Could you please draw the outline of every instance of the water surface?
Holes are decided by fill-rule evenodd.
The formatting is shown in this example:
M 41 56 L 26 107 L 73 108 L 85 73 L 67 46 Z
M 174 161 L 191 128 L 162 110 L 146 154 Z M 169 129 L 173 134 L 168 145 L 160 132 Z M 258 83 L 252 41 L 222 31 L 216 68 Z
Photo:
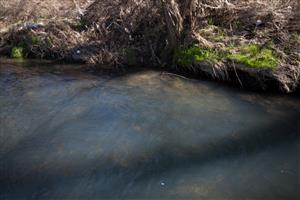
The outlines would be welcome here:
M 21 64 L 5 60 L 0 66 L 0 199 L 20 199 L 93 199 L 106 198 L 188 199 L 300 199 L 300 175 L 300 101 L 299 97 L 251 93 L 223 86 L 219 83 L 191 80 L 152 70 L 143 70 L 114 75 L 89 73 L 84 66 L 26 62 Z

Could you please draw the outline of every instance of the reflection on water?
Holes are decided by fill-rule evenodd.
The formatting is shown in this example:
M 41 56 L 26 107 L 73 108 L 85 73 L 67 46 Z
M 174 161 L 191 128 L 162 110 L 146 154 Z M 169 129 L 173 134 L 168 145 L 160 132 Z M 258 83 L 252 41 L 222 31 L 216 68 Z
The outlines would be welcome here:
M 103 198 L 160 198 L 251 199 L 299 199 L 300 178 L 299 163 L 300 148 L 300 102 L 298 97 L 276 96 L 249 93 L 224 87 L 219 84 L 200 81 L 187 80 L 150 70 L 123 74 L 118 76 L 98 75 L 82 71 L 80 66 L 54 65 L 47 63 L 33 64 L 40 67 L 32 67 L 32 63 L 19 64 L 6 62 L 0 65 L 0 198 L 66 198 L 70 199 Z

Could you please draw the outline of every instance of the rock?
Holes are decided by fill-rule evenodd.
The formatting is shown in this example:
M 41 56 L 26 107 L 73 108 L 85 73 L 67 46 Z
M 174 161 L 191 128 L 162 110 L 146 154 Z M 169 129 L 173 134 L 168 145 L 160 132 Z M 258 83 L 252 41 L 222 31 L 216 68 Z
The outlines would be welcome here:
M 41 28 L 45 27 L 44 26 L 44 24 L 42 23 L 26 22 L 22 24 L 21 24 L 19 28 L 17 29 L 22 30 L 30 29 L 35 30 Z
M 263 24 L 262 20 L 257 20 L 256 22 L 256 26 L 259 26 Z

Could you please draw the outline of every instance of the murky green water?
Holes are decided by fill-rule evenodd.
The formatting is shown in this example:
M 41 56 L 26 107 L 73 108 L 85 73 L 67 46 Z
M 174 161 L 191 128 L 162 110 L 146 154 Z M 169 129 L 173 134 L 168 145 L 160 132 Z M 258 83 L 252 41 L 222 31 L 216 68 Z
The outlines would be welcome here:
M 110 76 L 84 72 L 80 66 L 55 65 L 44 63 L 13 63 L 5 60 L 0 67 L 0 199 L 24 198 L 67 199 L 105 199 L 110 198 L 185 199 L 189 198 L 206 199 L 300 199 L 300 98 L 280 95 L 267 95 L 245 92 L 223 86 L 217 83 L 189 80 L 155 71 L 147 70 Z

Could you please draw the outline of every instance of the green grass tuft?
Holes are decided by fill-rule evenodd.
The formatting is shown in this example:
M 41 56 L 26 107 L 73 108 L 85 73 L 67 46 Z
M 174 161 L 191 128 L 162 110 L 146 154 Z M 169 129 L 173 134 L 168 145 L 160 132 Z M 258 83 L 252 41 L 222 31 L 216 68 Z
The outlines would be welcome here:
M 300 33 L 296 35 L 296 39 L 299 43 L 300 42 Z
M 193 63 L 198 62 L 209 62 L 216 63 L 219 59 L 219 55 L 214 50 L 210 49 L 201 49 L 200 47 L 195 46 L 188 48 L 184 48 L 177 50 L 176 55 L 177 64 L 181 65 L 182 66 L 191 66 Z
M 216 26 L 212 25 L 209 25 L 204 28 L 200 29 L 199 32 L 201 36 L 204 36 L 204 38 L 208 39 L 214 42 L 221 42 L 225 40 L 226 38 L 226 33 L 222 30 Z
M 243 46 L 239 48 L 237 53 L 234 53 L 228 54 L 227 58 L 234 61 L 245 65 L 252 68 L 267 69 L 273 69 L 277 68 L 279 61 L 279 59 L 277 58 L 272 50 L 267 48 L 262 48 L 255 44 L 251 44 L 249 45 Z
M 41 41 L 39 37 L 34 35 L 32 35 L 31 38 L 31 44 L 34 45 L 38 45 Z
M 21 47 L 13 47 L 11 51 L 11 57 L 17 59 L 23 58 L 23 48 Z
M 214 19 L 211 17 L 209 17 L 207 21 L 208 25 L 214 25 Z

